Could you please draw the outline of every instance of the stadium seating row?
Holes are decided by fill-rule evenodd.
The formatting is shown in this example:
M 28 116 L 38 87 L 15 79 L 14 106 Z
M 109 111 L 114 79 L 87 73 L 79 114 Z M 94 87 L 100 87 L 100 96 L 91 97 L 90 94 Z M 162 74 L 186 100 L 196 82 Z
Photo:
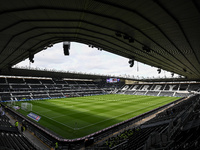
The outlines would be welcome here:
M 161 84 L 155 83 L 157 84 L 151 83 L 153 84 L 139 84 L 125 85 L 122 87 L 122 91 L 127 90 L 131 90 L 133 91 L 138 90 L 145 91 L 149 90 L 154 91 L 164 90 L 169 91 L 196 91 L 200 90 L 200 83 L 159 83 Z
M 110 137 L 105 142 L 103 145 L 98 145 L 98 148 L 103 149 L 137 149 L 135 150 L 145 149 L 146 143 L 150 144 L 150 148 L 161 149 L 165 148 L 179 150 L 186 149 L 190 150 L 191 148 L 196 150 L 200 148 L 200 135 L 195 133 L 198 133 L 200 129 L 200 119 L 199 115 L 200 109 L 200 101 L 199 96 L 195 96 L 186 100 L 179 101 L 177 104 L 173 105 L 164 111 L 158 114 L 156 117 L 141 125 L 138 130 L 134 127 L 116 135 L 116 134 Z M 149 143 L 148 142 L 148 138 L 152 136 L 152 133 L 157 133 L 160 135 L 164 134 L 169 136 L 164 140 L 168 139 L 169 143 L 166 146 L 167 142 L 163 145 L 162 141 L 152 144 L 156 139 L 151 139 Z M 177 127 L 175 132 L 171 132 L 170 130 Z M 188 120 L 185 122 L 180 122 L 180 117 L 183 120 Z M 192 110 L 190 115 L 184 115 L 188 114 L 189 110 Z M 174 133 L 171 136 L 167 135 L 170 133 Z
M 123 94 L 142 95 L 157 96 L 180 97 L 186 97 L 190 95 L 192 92 L 192 94 L 198 92 L 199 92 L 200 88 L 200 83 L 163 83 L 157 84 L 159 83 L 153 84 L 154 83 L 150 84 L 139 84 L 125 85 L 120 89 L 114 92 L 116 93 Z
M 106 93 L 107 92 L 103 89 L 99 88 L 94 82 L 90 81 L 79 81 L 65 80 L 39 79 L 34 79 L 14 78 L 0 78 L 0 101 L 13 100 L 37 99 L 46 98 L 68 97 L 80 96 L 97 95 Z
M 84 81 L 72 80 L 52 79 L 44 79 L 30 78 L 32 79 L 28 78 L 18 78 L 12 77 L 14 78 L 6 77 L 0 77 L 0 83 L 3 84 L 70 84 L 74 85 L 72 84 L 77 85 L 75 84 L 83 85 L 88 84 L 86 85 L 95 84 L 91 81 Z
M 2 101 L 7 100 L 35 99 L 43 98 L 47 98 L 64 97 L 66 96 L 69 97 L 91 95 L 103 94 L 108 93 L 129 94 L 138 95 L 161 96 L 166 96 L 185 97 L 189 96 L 193 92 L 198 92 L 200 88 L 200 83 L 172 83 L 140 84 L 124 85 L 123 82 L 121 83 L 110 84 L 105 82 L 100 82 L 97 84 L 91 81 L 82 81 L 64 80 L 58 79 L 60 80 L 52 79 L 32 79 L 18 78 L 14 78 L 0 77 L 0 97 Z M 34 94 L 37 93 L 39 94 Z
M 18 150 L 25 150 L 29 149 L 32 150 L 36 150 L 37 148 L 29 142 L 25 136 L 20 133 L 19 132 L 17 128 L 13 126 L 10 122 L 10 119 L 5 115 L 1 115 L 0 118 L 0 149 Z

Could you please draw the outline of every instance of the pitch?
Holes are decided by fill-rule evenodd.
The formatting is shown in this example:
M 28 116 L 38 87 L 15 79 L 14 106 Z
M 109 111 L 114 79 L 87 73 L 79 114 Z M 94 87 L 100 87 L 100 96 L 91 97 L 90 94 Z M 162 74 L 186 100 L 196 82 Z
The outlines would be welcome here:
M 32 112 L 42 117 L 38 123 L 47 128 L 67 139 L 73 139 L 85 136 L 110 126 L 128 119 L 146 112 L 163 105 L 179 99 L 180 98 L 174 97 L 158 97 L 150 96 L 128 95 L 123 95 L 114 94 L 110 95 L 103 95 L 82 97 L 68 98 L 57 99 L 43 100 L 31 101 L 28 103 L 32 103 Z M 21 110 L 17 110 L 26 116 L 29 112 Z M 19 107 L 21 102 L 18 102 Z

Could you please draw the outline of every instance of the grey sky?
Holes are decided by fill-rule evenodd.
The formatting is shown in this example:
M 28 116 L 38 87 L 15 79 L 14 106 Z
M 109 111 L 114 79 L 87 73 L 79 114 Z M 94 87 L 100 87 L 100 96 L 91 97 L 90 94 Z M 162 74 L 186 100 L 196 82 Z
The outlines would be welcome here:
M 128 59 L 105 51 L 100 51 L 95 48 L 91 48 L 87 45 L 73 42 L 71 44 L 70 51 L 70 55 L 68 56 L 64 56 L 63 50 L 62 43 L 56 44 L 52 47 L 42 51 L 35 55 L 34 60 L 36 61 L 30 66 L 33 67 L 37 67 L 41 68 L 50 69 L 69 71 L 73 71 L 85 73 L 91 73 L 111 75 L 122 75 L 126 74 L 131 76 L 150 77 L 162 77 L 166 76 L 171 77 L 171 73 L 162 70 L 161 74 L 158 74 L 157 69 L 158 68 L 148 66 L 140 63 L 135 62 L 134 67 L 130 68 L 128 63 Z M 19 66 L 29 66 L 29 61 L 27 58 L 26 60 L 16 65 Z

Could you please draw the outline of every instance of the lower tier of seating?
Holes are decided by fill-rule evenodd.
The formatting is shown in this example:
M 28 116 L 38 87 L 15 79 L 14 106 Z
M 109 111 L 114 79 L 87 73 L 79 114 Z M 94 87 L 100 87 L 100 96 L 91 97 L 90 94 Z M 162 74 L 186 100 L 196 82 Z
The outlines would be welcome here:
M 0 149 L 7 148 L 10 150 L 37 150 L 22 134 L 11 133 L 7 133 L 1 132 L 0 135 Z
M 5 150 L 3 149 L 12 150 L 36 150 L 37 148 L 31 143 L 29 141 L 23 134 L 19 132 L 17 127 L 15 127 L 10 123 L 10 119 L 5 115 L 1 115 L 0 118 L 0 150 Z

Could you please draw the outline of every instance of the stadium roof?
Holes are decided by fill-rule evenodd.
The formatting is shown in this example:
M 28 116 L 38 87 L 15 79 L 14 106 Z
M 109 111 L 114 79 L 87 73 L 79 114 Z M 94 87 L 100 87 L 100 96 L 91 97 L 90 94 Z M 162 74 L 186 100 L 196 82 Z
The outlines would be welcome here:
M 114 76 L 110 75 L 94 74 L 90 74 L 78 72 L 68 72 L 52 70 L 42 69 L 33 68 L 29 69 L 25 68 L 11 68 L 13 69 L 8 69 L 4 70 L 1 74 L 5 76 L 18 76 L 35 77 L 43 77 L 58 78 L 62 78 L 79 79 L 93 79 L 91 80 L 100 79 L 114 78 L 127 79 L 134 79 L 132 78 L 131 78 L 123 76 Z
M 77 72 L 62 71 L 58 71 L 53 69 L 51 70 L 36 68 L 30 68 L 24 67 L 18 68 L 14 67 L 16 68 L 6 69 L 0 74 L 4 77 L 10 76 L 15 77 L 30 77 L 54 78 L 61 79 L 66 78 L 76 80 L 76 79 L 85 80 L 83 79 L 89 80 L 93 80 L 100 81 L 95 79 L 103 79 L 114 78 L 123 79 L 120 81 L 130 80 L 134 81 L 149 82 L 195 82 L 196 84 L 196 81 L 188 81 L 188 79 L 186 78 L 181 77 L 175 78 L 169 78 L 165 77 L 161 78 L 153 78 L 135 77 L 133 75 L 133 77 L 126 75 L 115 76 L 113 75 L 92 74 Z
M 53 0 L 32 0 L 27 1 L 21 0 L 7 0 L 0 2 L 0 66 L 1 72 L 10 67 L 29 57 L 29 53 L 34 54 L 56 43 L 66 41 L 73 41 L 83 43 L 97 47 L 109 52 L 139 61 L 149 65 L 153 66 L 185 76 L 190 80 L 200 80 L 200 5 L 200 1 L 196 0 L 175 0 L 171 1 L 167 0 L 125 0 L 121 1 L 111 0 L 61 0 L 57 1 Z

